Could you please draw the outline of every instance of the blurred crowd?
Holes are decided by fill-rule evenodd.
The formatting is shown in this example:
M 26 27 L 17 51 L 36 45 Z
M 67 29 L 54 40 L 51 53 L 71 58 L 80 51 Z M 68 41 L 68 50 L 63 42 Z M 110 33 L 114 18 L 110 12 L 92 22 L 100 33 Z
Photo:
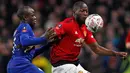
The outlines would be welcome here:
M 72 16 L 72 7 L 75 2 L 80 0 L 0 0 L 0 73 L 7 73 L 6 70 L 6 66 L 11 56 L 13 37 L 13 33 L 19 23 L 19 20 L 16 14 L 18 8 L 24 5 L 28 5 L 35 9 L 36 13 L 35 12 L 37 19 L 37 23 L 34 30 L 36 36 L 39 36 L 44 33 L 44 32 L 48 27 L 52 27 L 62 20 L 67 17 Z M 95 38 L 96 38 L 98 43 L 106 48 L 118 51 L 127 51 L 126 47 L 125 46 L 125 39 L 129 29 L 130 23 L 130 0 L 81 0 L 87 3 L 89 10 L 89 14 L 96 13 L 100 15 L 101 15 L 104 21 L 104 27 L 98 32 L 94 34 Z M 118 57 L 99 56 L 97 55 L 89 49 L 90 48 L 86 45 L 82 50 L 80 55 L 79 56 L 80 60 L 81 58 L 81 65 L 86 69 L 92 72 L 93 73 L 128 73 L 124 71 L 130 66 L 123 65 L 124 60 Z M 49 64 L 47 60 L 48 59 L 45 59 L 43 55 L 37 57 L 37 59 L 33 60 L 33 63 L 40 67 L 43 64 L 45 65 L 43 66 L 48 66 Z M 50 67 L 41 67 L 44 70 L 48 69 L 49 71 L 50 69 Z M 46 53 L 43 54 L 48 58 L 48 52 Z M 42 62 L 38 61 L 39 57 L 41 58 Z M 51 73 L 49 72 L 45 71 L 47 72 L 45 73 Z M 128 65 L 130 63 L 126 64 Z M 42 64 L 37 64 L 40 63 Z M 130 73 L 130 71 L 128 72 L 129 73 Z

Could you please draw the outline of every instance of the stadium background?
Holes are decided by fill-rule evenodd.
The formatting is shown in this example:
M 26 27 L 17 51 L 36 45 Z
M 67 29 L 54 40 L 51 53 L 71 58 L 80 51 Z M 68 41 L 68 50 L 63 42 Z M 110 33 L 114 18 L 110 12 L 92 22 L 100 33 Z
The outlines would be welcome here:
M 20 6 L 27 5 L 28 5 L 34 8 L 36 12 L 37 21 L 37 25 L 35 27 L 34 31 L 36 36 L 41 36 L 39 35 L 43 34 L 47 27 L 51 27 L 55 26 L 55 24 L 67 17 L 71 16 L 72 14 L 72 6 L 74 2 L 78 1 L 80 0 L 0 0 L 0 73 L 6 73 L 6 66 L 11 56 L 12 44 L 12 36 L 15 29 L 18 25 L 19 24 L 19 20 L 17 17 L 16 12 Z M 97 13 L 102 16 L 102 17 L 104 21 L 104 27 L 101 31 L 94 34 L 99 44 L 110 49 L 120 51 L 127 51 L 127 49 L 125 47 L 125 38 L 127 34 L 129 28 L 130 22 L 130 0 L 82 0 L 87 3 L 89 9 L 89 13 Z M 82 49 L 81 53 L 79 56 L 80 60 L 81 58 L 81 63 L 84 67 L 85 68 L 93 73 L 130 73 L 130 66 L 129 62 L 130 60 L 129 58 L 125 60 L 121 60 L 121 58 L 117 57 L 99 56 L 95 54 L 94 54 L 87 46 L 83 47 L 88 49 Z M 45 70 L 46 73 L 50 73 L 50 65 L 48 61 L 43 55 L 45 55 L 48 59 L 48 53 L 50 52 L 46 52 L 44 53 L 33 60 L 33 63 L 42 69 Z

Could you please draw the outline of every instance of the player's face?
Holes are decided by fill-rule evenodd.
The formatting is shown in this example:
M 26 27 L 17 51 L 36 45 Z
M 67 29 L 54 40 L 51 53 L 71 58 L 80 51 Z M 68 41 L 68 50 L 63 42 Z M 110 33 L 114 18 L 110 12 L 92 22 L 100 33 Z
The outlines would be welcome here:
M 85 23 L 85 19 L 87 18 L 88 14 L 88 8 L 86 4 L 83 4 L 83 6 L 79 8 L 76 12 L 76 16 L 78 20 L 79 20 L 83 23 Z
M 28 10 L 27 22 L 30 24 L 36 24 L 36 18 L 34 9 L 30 8 Z

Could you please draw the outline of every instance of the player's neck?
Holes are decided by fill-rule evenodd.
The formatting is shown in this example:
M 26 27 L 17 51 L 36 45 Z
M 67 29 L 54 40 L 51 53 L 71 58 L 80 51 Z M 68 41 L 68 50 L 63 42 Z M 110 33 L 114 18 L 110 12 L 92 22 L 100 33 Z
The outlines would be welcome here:
M 34 29 L 34 25 L 32 24 L 30 24 L 31 28 Z
M 23 20 L 20 21 L 23 23 L 27 23 L 27 21 Z
M 81 28 L 82 24 L 85 24 L 83 22 L 77 19 L 78 20 L 76 20 L 79 26 L 80 26 Z

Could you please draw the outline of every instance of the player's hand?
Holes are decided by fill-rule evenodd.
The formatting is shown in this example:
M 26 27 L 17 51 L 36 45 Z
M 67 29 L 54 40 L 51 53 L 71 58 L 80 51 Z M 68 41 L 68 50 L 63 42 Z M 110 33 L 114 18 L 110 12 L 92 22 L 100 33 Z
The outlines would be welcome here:
M 116 56 L 119 56 L 123 58 L 124 60 L 128 55 L 128 53 L 126 52 L 116 52 Z
M 48 28 L 50 29 L 47 29 L 42 37 L 43 37 L 47 38 L 49 42 L 53 42 L 54 41 L 56 36 L 57 36 L 56 33 L 53 28 Z

